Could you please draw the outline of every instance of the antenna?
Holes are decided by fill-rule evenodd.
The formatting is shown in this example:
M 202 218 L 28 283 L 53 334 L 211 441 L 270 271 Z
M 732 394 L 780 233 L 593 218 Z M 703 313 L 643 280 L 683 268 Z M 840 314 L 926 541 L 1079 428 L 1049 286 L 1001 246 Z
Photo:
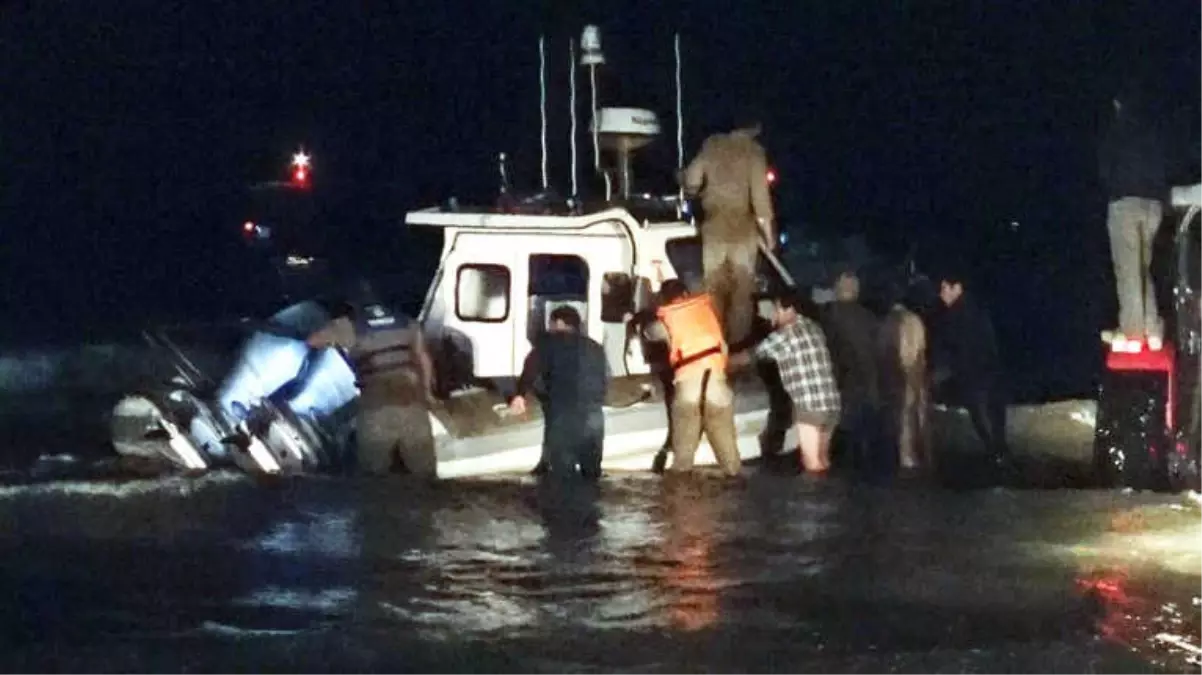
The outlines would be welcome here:
M 582 52 L 581 63 L 589 68 L 590 73 L 592 125 L 594 164 L 594 170 L 600 173 L 600 160 L 599 137 L 597 114 L 597 94 L 596 67 L 605 63 L 605 59 L 601 49 L 601 39 L 599 29 L 596 25 L 586 25 L 583 31 L 581 43 Z
M 676 105 L 678 172 L 684 168 L 683 123 L 683 101 L 681 43 L 680 34 L 676 32 L 674 41 L 675 67 Z M 681 184 L 678 190 L 678 208 L 683 204 L 684 194 L 683 183 L 678 180 Z
M 505 152 L 500 152 L 498 155 L 498 166 L 500 182 L 500 192 L 503 196 L 509 193 L 510 187 L 507 169 L 507 156 Z
M 548 154 L 547 131 L 546 86 L 545 40 L 543 36 L 539 37 L 539 59 L 540 67 L 539 71 L 540 85 L 540 111 L 541 133 L 541 152 L 542 188 L 545 192 L 548 187 Z
M 570 63 L 570 118 L 571 122 L 570 135 L 571 181 L 571 195 L 574 199 L 577 194 L 577 117 L 575 42 L 574 38 L 569 41 Z

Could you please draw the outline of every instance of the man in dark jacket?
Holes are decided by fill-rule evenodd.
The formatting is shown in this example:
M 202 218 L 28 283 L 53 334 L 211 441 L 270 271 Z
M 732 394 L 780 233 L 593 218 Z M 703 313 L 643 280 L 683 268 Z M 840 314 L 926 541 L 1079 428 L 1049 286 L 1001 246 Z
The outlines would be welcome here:
M 991 458 L 998 464 L 1006 463 L 1010 457 L 1005 435 L 1007 401 L 1003 389 L 1003 375 L 995 333 L 989 316 L 965 291 L 963 280 L 958 275 L 944 274 L 940 283 L 939 295 L 944 307 L 936 321 L 932 353 L 935 368 L 934 379 L 937 384 L 947 383 L 955 400 L 967 409 L 975 429 Z
M 860 303 L 860 279 L 854 271 L 843 271 L 835 281 L 835 300 L 826 307 L 823 313 L 821 324 L 825 332 L 843 404 L 842 419 L 839 426 L 853 466 L 862 470 L 868 468 L 871 449 L 875 446 L 879 404 L 875 347 L 879 322 L 873 313 Z
M 545 426 L 542 456 L 551 477 L 559 479 L 581 475 L 591 482 L 600 478 L 604 437 L 604 416 L 603 409 L 609 378 L 608 364 L 604 348 L 581 331 L 581 317 L 572 307 L 562 306 L 550 313 L 551 330 L 540 338 L 526 360 L 509 409 L 515 414 L 524 414 L 527 406 L 526 397 L 538 388 L 543 409 Z
M 1164 150 L 1156 129 L 1134 95 L 1125 93 L 1112 99 L 1110 118 L 1102 136 L 1099 150 L 1100 176 L 1107 192 L 1108 206 L 1107 219 L 1119 308 L 1118 332 L 1108 332 L 1110 338 L 1147 339 L 1154 348 L 1163 340 L 1163 323 L 1158 311 L 1153 280 L 1149 272 L 1153 242 L 1162 221 L 1163 199 L 1168 190 Z

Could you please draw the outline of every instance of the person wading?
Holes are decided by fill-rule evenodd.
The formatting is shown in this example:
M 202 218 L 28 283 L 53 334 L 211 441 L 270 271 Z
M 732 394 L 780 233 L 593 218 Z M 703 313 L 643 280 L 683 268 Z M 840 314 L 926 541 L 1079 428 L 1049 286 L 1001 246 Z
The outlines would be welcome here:
M 660 293 L 662 305 L 656 310 L 656 320 L 643 329 L 645 337 L 650 341 L 667 343 L 669 365 L 672 369 L 673 395 L 669 407 L 672 459 L 668 473 L 687 473 L 693 469 L 697 449 L 704 433 L 724 474 L 733 478 L 741 472 L 741 460 L 738 449 L 734 420 L 733 392 L 727 379 L 727 347 L 719 320 L 708 294 L 690 295 L 684 283 L 676 278 L 663 282 Z
M 700 198 L 703 213 L 700 228 L 703 267 L 706 289 L 711 296 L 728 344 L 742 347 L 751 334 L 754 315 L 755 269 L 760 242 L 772 250 L 775 242 L 775 219 L 768 182 L 766 153 L 757 139 L 761 129 L 760 124 L 756 122 L 739 126 L 730 132 L 715 134 L 705 140 L 699 152 L 682 173 L 682 185 L 687 196 Z
M 351 302 L 349 315 L 335 318 L 306 339 L 311 348 L 339 347 L 345 351 L 357 374 L 360 391 L 356 424 L 358 467 L 363 471 L 373 474 L 387 473 L 399 465 L 405 472 L 429 478 L 437 477 L 437 465 L 429 409 L 432 398 L 433 366 L 423 339 L 420 323 L 391 310 L 377 297 L 369 283 L 363 283 Z
M 842 444 L 850 458 L 850 464 L 859 470 L 868 471 L 875 465 L 873 453 L 879 430 L 879 406 L 880 402 L 875 349 L 880 323 L 875 315 L 860 302 L 860 279 L 854 271 L 844 271 L 835 280 L 835 300 L 824 308 L 821 321 L 834 367 L 842 402 L 842 416 L 839 428 Z
M 810 473 L 824 473 L 830 469 L 830 443 L 833 432 L 840 418 L 841 399 L 824 332 L 818 323 L 800 312 L 804 301 L 793 291 L 784 291 L 775 298 L 774 332 L 750 350 L 733 355 L 730 360 L 731 367 L 742 367 L 755 361 L 774 362 L 779 370 L 781 383 L 792 404 L 791 415 L 783 415 L 773 410 L 761 438 L 766 447 L 783 441 L 784 432 L 790 424 L 796 427 L 800 447 L 802 468 Z M 780 451 L 779 447 L 767 447 L 765 455 Z
M 929 379 L 927 368 L 927 331 L 922 319 L 897 299 L 886 315 L 880 329 L 877 347 L 884 426 L 889 445 L 895 449 L 898 465 L 905 470 L 921 469 L 931 470 L 933 463 L 928 425 Z M 903 295 L 899 290 L 894 296 Z
M 516 415 L 526 414 L 527 396 L 539 389 L 544 418 L 543 454 L 535 473 L 544 473 L 560 481 L 581 476 L 590 483 L 600 479 L 605 428 L 604 405 L 610 373 L 604 348 L 582 332 L 582 319 L 575 309 L 563 305 L 550 312 L 550 331 L 541 336 L 524 363 L 515 395 L 510 401 L 510 411 Z
M 993 325 L 987 312 L 976 303 L 959 275 L 945 274 L 940 282 L 939 295 L 944 307 L 936 322 L 931 354 L 934 362 L 934 383 L 949 387 L 950 398 L 966 408 L 977 433 L 994 463 L 1003 468 L 1011 467 L 1011 457 L 1006 439 L 1007 402 L 1004 395 L 1002 366 Z

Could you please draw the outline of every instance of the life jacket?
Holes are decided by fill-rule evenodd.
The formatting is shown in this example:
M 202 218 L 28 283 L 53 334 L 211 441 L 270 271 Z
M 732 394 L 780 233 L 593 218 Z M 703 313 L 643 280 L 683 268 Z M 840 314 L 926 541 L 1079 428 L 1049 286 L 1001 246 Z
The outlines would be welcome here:
M 354 361 L 359 379 L 365 380 L 411 367 L 414 362 L 412 351 L 414 337 L 411 321 L 406 316 L 394 314 L 378 303 L 363 308 L 356 321 L 356 344 L 354 352 Z
M 656 316 L 666 329 L 669 339 L 669 362 L 674 372 L 675 379 L 700 376 L 707 370 L 725 372 L 727 365 L 727 356 L 724 352 L 724 341 L 722 328 L 709 295 L 700 294 L 660 307 L 656 312 Z

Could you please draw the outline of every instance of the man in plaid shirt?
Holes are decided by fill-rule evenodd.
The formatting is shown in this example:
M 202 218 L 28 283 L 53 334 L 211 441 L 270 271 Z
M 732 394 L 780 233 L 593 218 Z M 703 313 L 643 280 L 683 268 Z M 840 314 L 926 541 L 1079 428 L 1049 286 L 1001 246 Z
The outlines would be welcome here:
M 830 468 L 830 443 L 832 434 L 840 419 L 841 399 L 825 335 L 819 324 L 800 313 L 801 299 L 791 290 L 775 298 L 775 313 L 773 320 L 776 330 L 750 350 L 730 357 L 731 365 L 745 365 L 754 360 L 775 362 L 779 371 L 781 383 L 792 404 L 792 418 L 783 419 L 773 410 L 764 433 L 765 440 L 778 435 L 783 443 L 783 433 L 790 424 L 796 428 L 803 466 L 806 471 L 820 473 Z

